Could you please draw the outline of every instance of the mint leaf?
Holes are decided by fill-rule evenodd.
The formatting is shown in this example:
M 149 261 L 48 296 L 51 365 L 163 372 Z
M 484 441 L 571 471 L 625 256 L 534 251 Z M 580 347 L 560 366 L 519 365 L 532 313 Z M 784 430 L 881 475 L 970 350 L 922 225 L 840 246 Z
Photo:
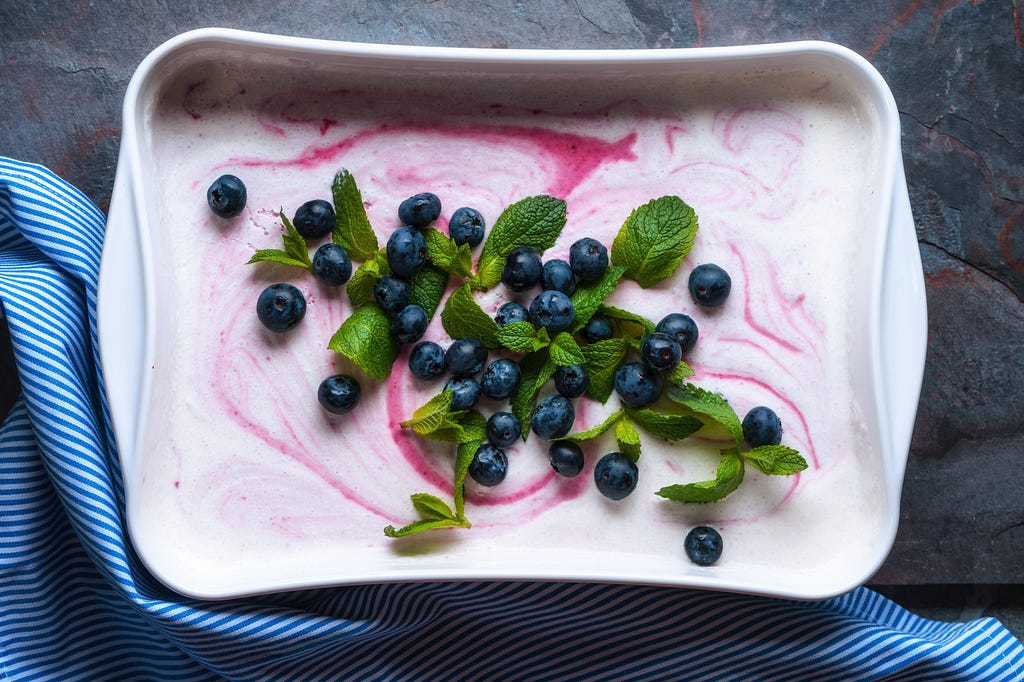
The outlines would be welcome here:
M 540 390 L 554 374 L 555 368 L 546 349 L 542 349 L 524 356 L 519 363 L 522 374 L 521 382 L 510 399 L 510 409 L 523 426 L 522 434 L 523 440 L 527 439 L 530 430 L 529 425 L 531 416 L 537 402 L 537 396 Z
M 716 476 L 714 480 L 685 484 L 677 484 L 661 488 L 655 494 L 674 501 L 703 503 L 719 501 L 737 489 L 743 480 L 744 472 L 743 461 L 734 449 L 723 451 L 723 457 L 716 470 Z
M 656 437 L 671 441 L 675 441 L 685 439 L 700 429 L 704 425 L 701 421 L 691 416 L 683 415 L 664 414 L 650 409 L 627 409 L 626 413 L 635 424 L 647 432 Z
M 373 379 L 381 380 L 388 377 L 399 350 L 398 344 L 390 332 L 390 316 L 375 304 L 366 304 L 354 311 L 342 324 L 329 341 L 328 348 L 344 355 L 351 360 Z
M 333 233 L 333 241 L 345 248 L 351 258 L 357 261 L 365 261 L 372 257 L 379 249 L 377 238 L 367 217 L 361 194 L 351 173 L 342 167 L 335 175 L 332 185 L 332 195 L 336 217 L 336 221 Z
M 742 424 L 732 407 L 728 403 L 724 397 L 688 383 L 669 385 L 663 393 L 673 401 L 693 411 L 706 416 L 725 427 L 739 446 L 743 441 Z
M 806 469 L 809 465 L 797 450 L 781 445 L 766 445 L 754 448 L 745 453 L 741 453 L 742 457 L 761 472 L 768 475 L 790 475 Z
M 353 306 L 358 307 L 372 300 L 374 287 L 377 281 L 382 275 L 391 274 L 387 261 L 385 249 L 381 249 L 356 269 L 346 286 L 346 292 Z
M 507 349 L 516 352 L 530 353 L 548 346 L 552 342 L 545 328 L 535 328 L 532 323 L 525 321 L 511 323 L 498 329 L 496 336 L 501 345 Z
M 472 273 L 472 256 L 469 244 L 458 245 L 450 238 L 445 236 L 434 228 L 428 228 L 422 231 L 426 244 L 428 257 L 433 264 L 448 273 L 461 277 L 469 277 Z
M 639 435 L 631 420 L 624 413 L 622 418 L 617 422 L 615 428 L 616 430 L 615 435 L 618 448 L 621 452 L 631 458 L 634 462 L 639 459 L 641 451 L 641 444 Z
M 602 304 L 605 299 L 614 289 L 625 271 L 625 267 L 617 266 L 610 266 L 600 280 L 590 284 L 579 285 L 571 298 L 575 311 L 575 318 L 571 331 L 576 332 L 583 328 Z
M 555 243 L 566 222 L 566 206 L 564 201 L 545 195 L 524 198 L 507 207 L 500 215 L 491 230 L 481 252 L 473 288 L 488 289 L 499 282 L 506 257 L 515 247 L 526 246 L 534 248 L 542 253 Z
M 448 273 L 428 262 L 409 279 L 410 295 L 410 303 L 420 306 L 426 312 L 428 320 L 432 318 L 446 290 L 449 278 Z
M 621 408 L 605 419 L 602 423 L 583 431 L 568 435 L 558 440 L 568 440 L 577 443 L 584 442 L 598 437 L 606 432 L 618 423 L 624 415 L 624 412 Z
M 411 500 L 415 509 L 419 512 L 423 520 L 455 519 L 455 515 L 447 503 L 433 495 L 426 493 L 416 493 L 411 496 Z
M 469 521 L 463 518 L 453 518 L 449 519 L 436 519 L 415 521 L 403 527 L 397 529 L 392 525 L 385 526 L 384 533 L 387 537 L 394 538 L 398 538 L 405 537 L 429 530 L 448 527 L 458 527 L 467 528 L 471 527 Z
M 610 305 L 603 304 L 598 307 L 598 312 L 613 321 L 623 335 L 640 339 L 654 332 L 656 327 L 654 323 L 642 316 Z
M 613 338 L 582 346 L 580 350 L 584 358 L 584 366 L 590 376 L 590 384 L 587 391 L 589 395 L 602 403 L 606 402 L 613 390 L 615 371 L 626 357 L 629 345 L 627 340 L 623 338 Z
M 312 271 L 312 265 L 309 255 L 306 241 L 296 230 L 282 210 L 279 215 L 286 229 L 282 237 L 284 250 L 272 249 L 258 249 L 246 264 L 251 264 L 259 262 L 274 262 L 287 265 L 297 266 Z
M 480 438 L 460 444 L 456 452 L 454 490 L 455 513 L 469 528 L 469 522 L 465 520 L 464 512 L 465 504 L 465 479 L 470 464 L 485 437 L 481 436 Z
M 551 360 L 556 367 L 584 364 L 586 360 L 580 348 L 573 337 L 568 332 L 560 332 L 552 341 L 549 349 Z
M 671 276 L 691 249 L 698 227 L 697 218 L 692 208 L 676 196 L 663 196 L 635 209 L 625 222 L 613 242 L 611 252 L 611 263 L 627 267 L 626 276 L 636 281 L 642 288 L 647 288 Z
M 476 338 L 483 342 L 488 348 L 496 348 L 502 345 L 497 335 L 499 328 L 496 322 L 486 313 L 479 306 L 474 299 L 468 283 L 462 285 L 450 295 L 441 314 L 442 323 L 445 329 L 453 339 L 466 338 Z
M 400 423 L 401 428 L 410 428 L 420 435 L 426 436 L 451 422 L 451 416 L 452 390 L 445 390 L 434 396 L 427 403 L 415 409 L 411 418 Z
M 694 371 L 686 362 L 681 361 L 667 373 L 663 377 L 666 384 L 673 385 L 684 383 L 684 380 L 694 375 Z

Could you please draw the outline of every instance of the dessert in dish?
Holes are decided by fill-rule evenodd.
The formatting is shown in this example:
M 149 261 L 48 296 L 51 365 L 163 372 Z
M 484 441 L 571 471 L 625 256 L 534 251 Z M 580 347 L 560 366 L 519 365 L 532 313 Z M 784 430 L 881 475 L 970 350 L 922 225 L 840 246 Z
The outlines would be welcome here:
M 395 570 L 463 555 L 577 553 L 587 561 L 609 554 L 681 573 L 694 570 L 683 552 L 683 538 L 694 525 L 714 526 L 728 545 L 714 570 L 724 577 L 750 571 L 826 572 L 862 557 L 884 525 L 879 457 L 850 377 L 862 370 L 856 357 L 861 281 L 857 256 L 879 237 L 858 229 L 858 209 L 872 191 L 873 127 L 839 84 L 809 75 L 788 83 L 786 92 L 754 76 L 727 89 L 697 77 L 676 91 L 621 88 L 562 97 L 553 89 L 422 76 L 389 88 L 366 76 L 334 80 L 319 73 L 300 83 L 272 69 L 218 69 L 182 70 L 156 101 L 148 140 L 160 193 L 152 248 L 159 263 L 159 333 L 152 391 L 162 409 L 150 412 L 143 465 L 141 532 L 160 532 L 164 544 L 192 568 L 274 564 L 298 575 L 306 562 L 333 562 L 343 572 L 368 561 Z M 657 196 L 678 195 L 696 210 L 701 223 L 691 252 L 673 276 L 647 289 L 623 279 L 605 302 L 654 320 L 681 311 L 696 320 L 701 336 L 687 356 L 696 386 L 725 395 L 741 417 L 757 405 L 771 405 L 782 420 L 785 442 L 803 453 L 810 467 L 792 477 L 767 477 L 749 469 L 740 491 L 712 505 L 681 505 L 652 494 L 666 485 L 714 478 L 722 435 L 696 436 L 676 445 L 645 437 L 636 491 L 616 502 L 596 493 L 592 472 L 601 454 L 617 449 L 611 433 L 587 444 L 583 474 L 569 479 L 553 471 L 546 442 L 534 437 L 507 447 L 508 473 L 498 486 L 466 482 L 466 513 L 474 526 L 396 542 L 381 532 L 414 519 L 409 493 L 452 497 L 453 448 L 400 427 L 444 385 L 420 380 L 409 371 L 406 345 L 386 381 L 361 380 L 360 405 L 340 418 L 319 408 L 316 389 L 330 374 L 364 375 L 326 344 L 354 308 L 344 291 L 284 265 L 245 265 L 255 251 L 281 244 L 282 220 L 311 199 L 330 199 L 331 178 L 342 165 L 358 179 L 367 215 L 381 246 L 401 224 L 396 210 L 402 200 L 428 189 L 440 198 L 442 210 L 434 225 L 445 234 L 454 209 L 472 205 L 491 226 L 505 208 L 526 196 L 548 195 L 566 201 L 567 225 L 543 258 L 570 260 L 570 246 L 590 236 L 609 246 L 632 210 Z M 264 329 L 253 308 L 267 285 L 287 280 L 305 295 L 305 318 L 284 336 Z M 688 289 L 689 272 L 709 261 L 724 267 L 733 281 L 728 300 L 720 307 L 695 306 Z M 211 182 L 226 173 L 244 180 L 248 202 L 238 216 L 225 220 L 210 213 L 204 196 Z M 574 432 L 598 425 L 619 407 L 615 395 L 605 404 L 583 399 L 576 402 Z M 474 299 L 492 317 L 510 300 L 527 306 L 539 290 L 522 295 L 497 285 Z M 436 313 L 422 338 L 447 348 L 451 342 Z M 484 415 L 504 409 L 502 401 L 482 401 Z

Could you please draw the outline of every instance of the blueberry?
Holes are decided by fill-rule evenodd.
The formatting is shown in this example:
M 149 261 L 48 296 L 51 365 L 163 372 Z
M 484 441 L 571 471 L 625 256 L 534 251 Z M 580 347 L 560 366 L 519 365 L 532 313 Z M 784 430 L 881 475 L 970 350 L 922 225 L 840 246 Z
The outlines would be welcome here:
M 773 410 L 764 406 L 753 407 L 742 420 L 742 429 L 744 438 L 751 447 L 757 447 L 765 445 L 778 445 L 781 441 L 782 429 L 780 419 Z
M 591 282 L 599 280 L 604 274 L 609 264 L 608 252 L 605 246 L 595 239 L 587 237 L 576 241 L 570 248 L 570 267 L 578 279 L 583 282 Z
M 308 201 L 300 206 L 295 213 L 293 219 L 293 225 L 300 235 L 307 239 L 319 239 L 332 232 L 336 222 L 336 214 L 333 206 L 330 202 L 320 199 Z
M 463 378 L 453 378 L 448 381 L 445 386 L 445 390 L 452 390 L 452 396 L 451 409 L 454 411 L 470 409 L 478 402 L 481 392 L 480 384 L 474 379 L 469 377 Z
M 482 370 L 487 359 L 487 348 L 480 340 L 471 338 L 455 340 L 446 352 L 446 365 L 455 377 L 463 377 L 475 375 Z
M 697 304 L 707 307 L 716 307 L 722 305 L 729 295 L 731 288 L 731 278 L 725 270 L 714 264 L 703 264 L 696 267 L 690 274 L 688 283 L 691 296 Z
M 247 193 L 245 185 L 237 176 L 227 174 L 219 177 L 210 185 L 207 191 L 208 204 L 213 212 L 221 218 L 232 218 L 240 214 L 246 205 Z
M 637 485 L 638 477 L 638 467 L 631 458 L 620 452 L 611 452 L 601 457 L 595 466 L 594 475 L 596 485 L 601 494 L 613 500 L 620 500 L 631 494 Z
M 398 210 L 398 217 L 403 224 L 416 228 L 424 228 L 439 217 L 441 209 L 441 202 L 437 196 L 428 192 L 417 194 L 402 201 Z
M 525 291 L 534 287 L 541 281 L 543 268 L 540 254 L 537 250 L 530 247 L 517 247 L 509 253 L 504 264 L 501 278 L 503 283 L 510 289 L 517 292 Z
M 320 246 L 314 254 L 312 262 L 314 275 L 327 285 L 338 286 L 348 281 L 352 272 L 352 262 L 345 249 L 336 243 L 329 242 Z
M 478 449 L 468 467 L 468 472 L 472 479 L 481 485 L 490 487 L 501 483 L 507 475 L 508 461 L 504 452 L 493 444 L 484 442 Z
M 680 313 L 671 313 L 663 318 L 656 326 L 656 331 L 664 333 L 675 338 L 680 347 L 681 353 L 683 356 L 692 349 L 698 340 L 698 327 L 690 316 Z
M 694 563 L 701 566 L 707 566 L 715 563 L 721 556 L 723 549 L 723 541 L 721 535 L 713 528 L 706 526 L 698 526 L 689 531 L 684 540 L 684 549 L 689 559 Z
M 640 353 L 642 359 L 647 365 L 660 372 L 665 372 L 677 366 L 681 358 L 681 349 L 675 339 L 670 335 L 660 332 L 653 332 L 644 339 Z
M 553 395 L 546 398 L 537 405 L 533 412 L 531 420 L 531 428 L 536 435 L 545 440 L 550 440 L 563 437 L 568 433 L 574 423 L 575 413 L 573 405 L 567 398 L 560 395 Z
M 500 307 L 495 316 L 496 322 L 501 328 L 515 322 L 526 321 L 530 321 L 529 313 L 525 306 L 515 302 L 507 302 Z
M 341 374 L 335 374 L 324 379 L 318 387 L 317 395 L 320 405 L 328 412 L 339 415 L 348 413 L 355 408 L 359 401 L 361 393 L 360 385 L 353 377 Z
M 415 304 L 410 304 L 398 312 L 392 320 L 390 326 L 391 332 L 400 343 L 411 343 L 419 340 L 426 331 L 428 320 L 426 313 L 423 308 Z
M 544 291 L 532 300 L 529 311 L 531 318 L 537 326 L 543 327 L 552 334 L 568 330 L 572 325 L 575 319 L 575 308 L 570 298 L 561 292 L 557 291 Z
M 424 236 L 419 230 L 408 226 L 403 226 L 394 231 L 388 239 L 386 247 L 387 262 L 393 274 L 404 279 L 408 279 L 421 269 L 427 258 L 427 250 Z
M 306 310 L 306 301 L 301 291 L 291 284 L 285 283 L 277 283 L 269 286 L 260 294 L 256 307 L 258 319 L 268 329 L 274 332 L 282 333 L 293 329 L 304 317 Z
M 510 359 L 502 358 L 489 363 L 483 373 L 481 380 L 481 388 L 484 395 L 495 400 L 507 400 L 520 384 L 522 374 L 519 365 Z
M 577 476 L 582 470 L 584 466 L 584 454 L 579 445 L 571 441 L 556 441 L 551 444 L 549 450 L 549 461 L 553 469 L 562 476 L 571 478 Z
M 656 371 L 644 364 L 636 362 L 630 362 L 623 365 L 616 370 L 614 381 L 614 386 L 623 404 L 630 408 L 643 408 L 657 401 L 662 391 L 662 379 Z
M 374 287 L 374 297 L 380 307 L 386 311 L 395 314 L 410 304 L 410 291 L 408 283 L 403 279 L 390 275 L 384 275 L 378 279 Z
M 456 210 L 452 215 L 449 221 L 449 234 L 457 245 L 468 244 L 472 247 L 477 246 L 483 240 L 485 229 L 485 222 L 480 212 L 475 209 L 467 207 L 463 207 Z
M 611 321 L 606 317 L 599 314 L 594 314 L 581 331 L 581 334 L 588 343 L 594 343 L 612 338 L 614 331 Z
M 556 369 L 554 377 L 555 386 L 558 393 L 567 398 L 577 398 L 583 395 L 589 387 L 590 383 L 590 375 L 582 365 L 578 365 L 561 366 Z
M 410 371 L 418 378 L 422 380 L 432 380 L 441 376 L 446 369 L 444 349 L 438 344 L 430 341 L 421 341 L 415 345 L 410 353 L 408 362 Z
M 576 281 L 574 273 L 566 261 L 559 259 L 555 259 L 546 262 L 543 266 L 542 277 L 542 283 L 543 289 L 559 291 L 568 296 L 572 296 L 576 289 Z
M 499 447 L 509 447 L 521 436 L 521 425 L 519 419 L 512 413 L 505 411 L 499 411 L 489 417 L 485 428 L 488 441 Z

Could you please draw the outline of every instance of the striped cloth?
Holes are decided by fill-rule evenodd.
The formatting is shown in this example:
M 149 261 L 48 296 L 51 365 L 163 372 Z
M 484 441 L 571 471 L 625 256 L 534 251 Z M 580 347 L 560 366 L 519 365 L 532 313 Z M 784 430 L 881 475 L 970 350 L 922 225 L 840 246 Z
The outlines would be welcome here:
M 4 680 L 132 680 L 281 679 L 720 680 L 1024 680 L 1024 646 L 993 618 L 955 625 L 926 621 L 863 587 L 837 599 L 808 603 L 661 587 L 587 584 L 486 582 L 385 584 L 301 591 L 215 603 L 186 599 L 161 586 L 142 568 L 126 537 L 123 491 L 96 351 L 97 281 L 105 218 L 81 193 L 41 167 L 0 158 L 0 295 L 24 392 L 0 430 L 0 672 Z

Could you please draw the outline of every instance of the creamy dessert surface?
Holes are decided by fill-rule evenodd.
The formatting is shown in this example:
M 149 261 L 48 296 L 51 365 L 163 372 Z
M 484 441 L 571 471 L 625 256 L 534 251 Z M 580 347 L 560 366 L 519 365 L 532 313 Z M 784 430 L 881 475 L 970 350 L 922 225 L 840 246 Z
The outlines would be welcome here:
M 193 70 L 167 86 L 153 113 L 147 148 L 154 161 L 152 238 L 158 296 L 157 351 L 139 494 L 139 533 L 154 533 L 184 566 L 202 569 L 328 561 L 338 566 L 391 565 L 520 551 L 540 562 L 575 552 L 630 556 L 646 571 L 715 571 L 724 578 L 764 571 L 827 573 L 862 561 L 878 543 L 886 515 L 880 456 L 864 420 L 875 406 L 857 403 L 852 386 L 870 372 L 862 310 L 870 290 L 869 254 L 877 238 L 862 217 L 872 198 L 876 138 L 872 123 L 849 94 L 825 77 L 670 83 L 625 82 L 586 89 L 582 96 L 541 80 L 535 90 L 471 79 L 407 79 L 382 88 L 366 77 L 323 82 L 213 67 Z M 468 479 L 466 514 L 473 526 L 395 542 L 381 529 L 415 520 L 408 495 L 425 491 L 451 500 L 454 446 L 423 439 L 397 425 L 444 386 L 414 379 L 403 351 L 388 382 L 372 382 L 325 345 L 352 308 L 343 288 L 324 286 L 302 269 L 245 263 L 257 248 L 280 248 L 281 208 L 290 216 L 308 199 L 329 199 L 332 175 L 341 166 L 355 175 L 380 244 L 398 224 L 398 202 L 422 190 L 437 193 L 444 207 L 435 227 L 446 233 L 447 219 L 458 206 L 477 207 L 491 226 L 505 206 L 528 195 L 551 194 L 567 201 L 567 227 L 545 258 L 567 258 L 570 243 L 586 235 L 608 244 L 634 208 L 660 195 L 678 195 L 695 208 L 701 224 L 694 246 L 674 277 L 646 291 L 625 279 L 607 302 L 657 320 L 669 312 L 686 312 L 699 324 L 700 340 L 686 359 L 696 371 L 693 383 L 726 396 L 740 417 L 757 404 L 771 406 L 783 420 L 783 443 L 799 450 L 811 466 L 798 476 L 765 477 L 749 466 L 741 488 L 719 504 L 683 505 L 653 495 L 661 486 L 713 478 L 721 442 L 700 435 L 673 445 L 644 434 L 638 488 L 624 501 L 607 501 L 593 486 L 593 465 L 601 454 L 616 449 L 611 436 L 586 444 L 587 466 L 574 480 L 557 476 L 547 462 L 547 444 L 533 437 L 508 449 L 509 477 L 489 490 Z M 282 336 L 263 330 L 254 313 L 258 293 L 275 281 L 290 281 L 306 294 L 308 313 L 297 329 Z M 732 275 L 732 295 L 721 309 L 703 310 L 692 303 L 685 285 L 689 270 L 705 261 L 719 264 Z M 315 401 L 319 381 L 338 370 L 359 376 L 363 391 L 359 408 L 344 417 L 328 416 Z M 247 185 L 248 207 L 234 220 L 217 219 L 206 206 L 205 189 L 221 173 L 237 174 Z M 724 535 L 725 552 L 714 570 L 692 567 L 682 550 L 682 537 L 695 524 L 713 525 Z M 614 393 L 605 406 L 581 397 L 573 432 L 595 425 L 619 406 Z M 534 293 L 513 294 L 500 285 L 476 299 L 489 313 L 510 298 L 527 304 Z M 438 313 L 424 338 L 448 344 Z M 477 407 L 486 415 L 506 406 L 484 398 Z

